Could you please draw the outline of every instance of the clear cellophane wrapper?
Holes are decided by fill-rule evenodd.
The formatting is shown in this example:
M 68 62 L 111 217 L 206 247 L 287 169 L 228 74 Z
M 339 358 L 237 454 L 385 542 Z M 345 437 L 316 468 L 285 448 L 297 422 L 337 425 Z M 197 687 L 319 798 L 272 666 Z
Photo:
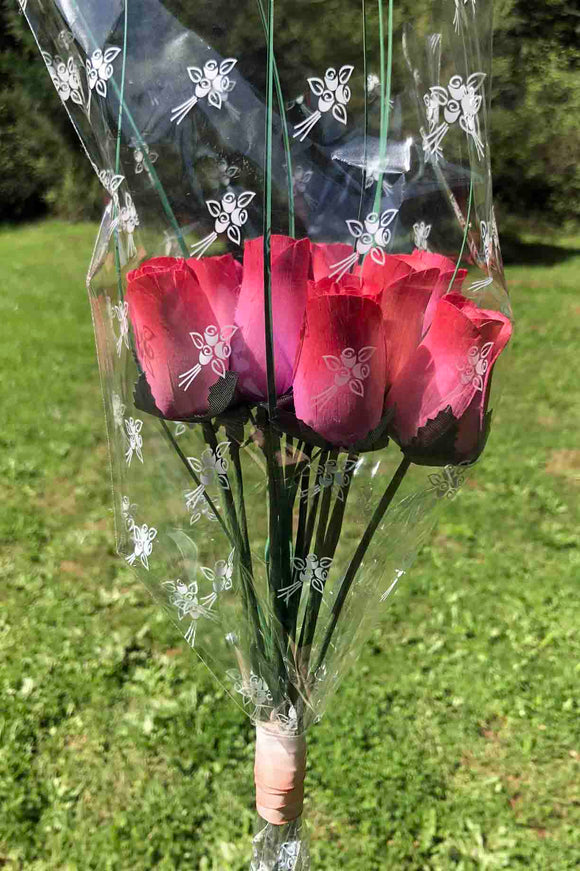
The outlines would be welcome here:
M 102 186 L 106 203 L 88 274 L 112 465 L 118 550 L 172 618 L 185 640 L 257 726 L 257 824 L 251 869 L 262 871 L 310 868 L 308 838 L 301 810 L 307 736 L 432 527 L 438 508 L 454 497 L 486 444 L 511 318 L 493 209 L 487 124 L 490 82 L 491 4 L 485 0 L 430 3 L 202 2 L 195 4 L 149 0 L 28 0 L 21 4 L 53 81 Z

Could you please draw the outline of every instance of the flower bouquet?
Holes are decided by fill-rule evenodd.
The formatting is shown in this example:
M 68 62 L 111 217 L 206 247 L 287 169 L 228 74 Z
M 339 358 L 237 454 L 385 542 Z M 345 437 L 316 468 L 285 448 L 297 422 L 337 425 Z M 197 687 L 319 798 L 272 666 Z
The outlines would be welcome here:
M 49 73 L 108 197 L 87 278 L 110 438 L 119 551 L 168 611 L 185 638 L 256 724 L 256 803 L 259 816 L 252 867 L 256 871 L 310 868 L 302 815 L 307 735 L 429 530 L 436 506 L 454 495 L 484 447 L 491 426 L 491 377 L 512 330 L 492 203 L 486 121 L 491 7 L 482 0 L 411 4 L 388 2 L 292 3 L 286 0 L 189 4 L 156 0 L 30 0 L 22 4 Z

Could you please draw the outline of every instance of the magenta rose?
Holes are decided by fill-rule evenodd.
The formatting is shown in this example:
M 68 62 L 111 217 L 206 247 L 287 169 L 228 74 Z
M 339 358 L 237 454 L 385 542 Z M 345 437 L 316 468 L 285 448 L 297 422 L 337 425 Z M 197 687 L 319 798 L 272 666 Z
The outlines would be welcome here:
M 428 326 L 426 322 L 426 313 L 433 295 L 437 294 L 441 274 L 435 269 L 401 271 L 409 268 L 403 263 L 391 262 L 391 258 L 387 258 L 384 266 L 378 266 L 369 259 L 362 268 L 363 281 L 376 289 L 378 293 L 384 322 L 385 336 L 387 344 L 387 374 L 384 391 L 387 392 L 397 375 L 419 343 Z M 392 261 L 398 260 L 393 256 Z
M 478 309 L 474 303 L 457 293 L 449 293 L 439 300 L 429 330 L 397 375 L 387 395 L 387 405 L 394 413 L 392 432 L 402 449 L 414 462 L 434 464 L 473 462 L 483 449 L 486 433 L 486 417 L 493 366 L 513 333 L 510 320 L 500 312 Z
M 308 239 L 298 240 L 280 235 L 272 235 L 271 240 L 271 292 L 274 348 L 275 381 L 278 397 L 290 389 L 305 311 L 308 281 L 310 273 L 310 243 Z M 267 397 L 266 351 L 265 340 L 263 236 L 245 242 L 243 264 L 243 276 L 235 316 L 237 332 L 232 343 L 232 369 L 237 372 L 239 393 L 246 398 L 261 400 Z
M 154 258 L 128 274 L 126 298 L 130 320 L 134 331 L 137 355 L 157 407 L 167 418 L 183 418 L 207 413 L 209 389 L 230 369 L 231 341 L 236 331 L 234 316 L 241 276 L 241 266 L 229 255 L 196 261 L 166 257 Z

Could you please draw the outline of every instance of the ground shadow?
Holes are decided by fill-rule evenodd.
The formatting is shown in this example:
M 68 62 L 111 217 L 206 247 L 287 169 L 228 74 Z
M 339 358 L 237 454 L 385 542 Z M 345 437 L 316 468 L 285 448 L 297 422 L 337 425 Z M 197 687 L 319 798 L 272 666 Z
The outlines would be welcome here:
M 547 243 L 527 242 L 523 241 L 514 234 L 506 233 L 501 233 L 500 244 L 503 258 L 505 265 L 555 265 L 575 256 L 580 256 L 580 247 L 560 246 Z

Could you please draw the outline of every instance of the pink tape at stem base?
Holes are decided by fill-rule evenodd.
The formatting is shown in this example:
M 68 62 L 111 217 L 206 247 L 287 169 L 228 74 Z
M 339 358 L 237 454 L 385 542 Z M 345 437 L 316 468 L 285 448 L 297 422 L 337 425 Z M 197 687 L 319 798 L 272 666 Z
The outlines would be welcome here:
M 256 747 L 254 772 L 256 792 L 256 805 L 259 815 L 265 820 L 275 825 L 283 825 L 299 817 L 302 813 L 306 759 L 306 741 L 304 735 L 290 736 L 279 733 L 272 724 L 264 725 L 258 724 L 256 728 Z

